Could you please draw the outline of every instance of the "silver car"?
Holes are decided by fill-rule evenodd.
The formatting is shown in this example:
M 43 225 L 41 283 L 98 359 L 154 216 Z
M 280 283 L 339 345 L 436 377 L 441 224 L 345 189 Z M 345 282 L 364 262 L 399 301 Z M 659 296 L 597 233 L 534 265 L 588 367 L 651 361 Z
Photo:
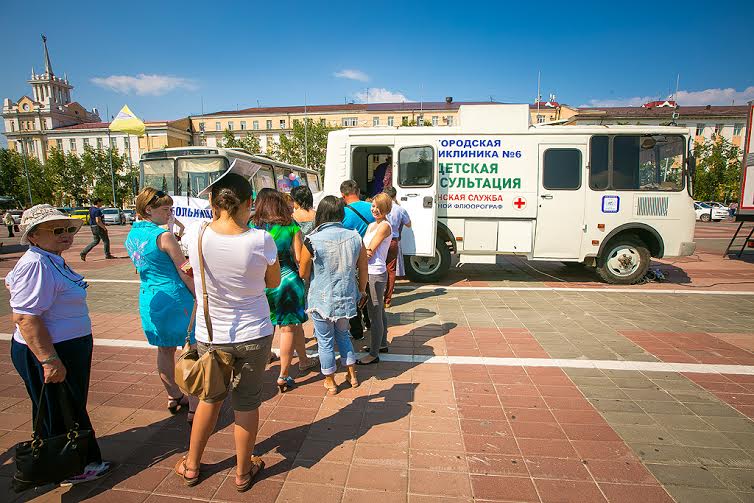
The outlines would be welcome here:
M 120 225 L 124 222 L 120 210 L 116 208 L 102 208 L 103 220 L 104 225 Z

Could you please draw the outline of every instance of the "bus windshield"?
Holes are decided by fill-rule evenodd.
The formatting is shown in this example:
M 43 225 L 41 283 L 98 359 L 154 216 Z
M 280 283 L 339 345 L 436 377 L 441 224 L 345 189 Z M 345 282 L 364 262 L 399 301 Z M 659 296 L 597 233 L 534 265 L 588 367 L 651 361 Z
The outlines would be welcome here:
M 173 194 L 175 190 L 174 183 L 174 164 L 172 159 L 161 159 L 157 160 L 147 160 L 141 162 L 143 174 L 142 183 L 142 187 L 151 187 Z
M 224 173 L 228 168 L 228 162 L 226 158 L 222 157 L 196 157 L 194 158 L 180 158 L 176 159 L 176 165 L 177 185 L 175 195 L 186 195 L 190 197 L 201 197 L 206 199 L 207 195 L 198 196 L 199 192 L 212 183 Z

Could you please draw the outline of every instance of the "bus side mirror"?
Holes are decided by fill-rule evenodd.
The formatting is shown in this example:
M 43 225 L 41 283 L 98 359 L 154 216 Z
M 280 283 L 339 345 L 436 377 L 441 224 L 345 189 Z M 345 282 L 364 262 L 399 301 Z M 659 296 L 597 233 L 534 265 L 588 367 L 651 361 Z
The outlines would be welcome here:
M 693 198 L 693 194 L 695 186 L 696 164 L 696 159 L 694 155 L 690 153 L 687 159 L 687 172 L 689 180 L 689 193 Z

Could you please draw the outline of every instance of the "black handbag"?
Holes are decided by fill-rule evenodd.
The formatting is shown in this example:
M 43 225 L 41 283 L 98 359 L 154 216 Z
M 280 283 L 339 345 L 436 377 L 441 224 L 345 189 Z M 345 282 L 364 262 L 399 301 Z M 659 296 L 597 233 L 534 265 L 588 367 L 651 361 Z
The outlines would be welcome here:
M 41 438 L 40 432 L 47 405 L 44 394 L 52 391 L 44 383 L 40 394 L 39 405 L 33 427 L 32 440 L 18 443 L 15 448 L 16 473 L 12 481 L 14 490 L 18 493 L 29 488 L 59 482 L 83 472 L 86 466 L 90 442 L 95 442 L 92 429 L 81 429 L 76 421 L 68 391 L 65 384 L 57 386 L 57 393 L 63 414 L 63 418 L 67 429 L 67 433 L 46 438 Z

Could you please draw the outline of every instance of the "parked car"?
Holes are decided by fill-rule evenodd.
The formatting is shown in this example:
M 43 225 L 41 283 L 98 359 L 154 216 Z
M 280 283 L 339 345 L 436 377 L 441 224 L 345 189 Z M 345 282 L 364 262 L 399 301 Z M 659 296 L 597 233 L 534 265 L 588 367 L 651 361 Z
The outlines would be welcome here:
M 85 225 L 89 225 L 89 210 L 87 209 L 76 209 L 70 213 L 70 217 L 83 220 Z
M 728 218 L 729 214 L 727 208 L 714 207 L 702 202 L 695 202 L 694 207 L 697 219 L 703 222 L 716 221 L 720 221 Z
M 709 206 L 717 208 L 727 208 L 727 205 L 725 205 L 721 203 L 713 201 L 705 201 L 704 204 L 706 204 Z
M 133 224 L 133 223 L 136 219 L 136 217 L 135 210 L 131 209 L 124 209 L 126 210 L 122 210 L 123 219 L 125 224 Z
M 71 209 L 72 208 L 66 207 L 57 207 L 56 209 L 62 213 L 66 215 L 70 215 Z
M 117 208 L 102 208 L 103 220 L 104 225 L 121 225 L 124 223 L 121 215 L 121 211 Z

